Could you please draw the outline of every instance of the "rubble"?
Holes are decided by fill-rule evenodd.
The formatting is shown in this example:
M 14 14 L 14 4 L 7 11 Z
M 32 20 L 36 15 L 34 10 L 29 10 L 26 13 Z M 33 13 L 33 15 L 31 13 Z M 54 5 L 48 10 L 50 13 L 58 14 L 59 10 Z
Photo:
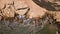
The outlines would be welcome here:
M 54 18 L 58 21 L 60 21 L 60 12 L 56 12 Z

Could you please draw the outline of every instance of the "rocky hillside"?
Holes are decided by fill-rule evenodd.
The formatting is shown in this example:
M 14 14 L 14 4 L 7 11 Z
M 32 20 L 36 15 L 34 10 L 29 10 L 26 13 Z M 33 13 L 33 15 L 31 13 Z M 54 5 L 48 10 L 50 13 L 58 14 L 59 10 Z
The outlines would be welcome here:
M 0 0 L 0 34 L 58 34 L 59 33 L 60 34 L 60 0 Z M 48 31 L 48 32 L 47 33 L 47 31 Z

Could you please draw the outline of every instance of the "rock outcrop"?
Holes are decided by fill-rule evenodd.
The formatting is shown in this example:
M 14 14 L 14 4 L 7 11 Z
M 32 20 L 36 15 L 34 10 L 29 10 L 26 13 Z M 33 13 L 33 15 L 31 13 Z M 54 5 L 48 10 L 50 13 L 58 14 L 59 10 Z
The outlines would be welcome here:
M 44 29 L 45 28 L 45 26 L 48 24 L 50 25 L 55 25 L 55 23 L 58 23 L 57 26 L 59 26 L 58 28 L 60 33 L 60 29 L 59 28 L 60 27 L 60 24 L 59 23 L 60 23 L 60 3 L 59 0 L 0 0 L 0 31 L 1 31 L 0 34 L 1 32 L 4 32 L 3 34 L 5 34 L 5 31 L 6 33 L 8 32 L 8 33 L 10 33 L 10 34 L 17 34 L 18 32 L 19 34 L 35 34 L 36 32 L 39 32 L 44 29 L 44 32 L 46 29 Z M 46 26 L 50 28 L 50 26 Z M 53 28 L 56 29 L 56 28 Z M 7 32 L 6 31 L 7 30 Z M 48 29 L 48 28 L 47 28 Z M 5 30 L 6 29 L 6 30 Z M 55 33 L 56 33 L 56 32 Z
M 28 12 L 29 8 L 27 4 L 26 5 L 25 1 L 19 0 L 0 0 L 0 16 L 3 17 L 8 17 L 6 18 L 10 17 L 14 17 L 16 15 L 14 14 L 23 15 L 27 12 Z

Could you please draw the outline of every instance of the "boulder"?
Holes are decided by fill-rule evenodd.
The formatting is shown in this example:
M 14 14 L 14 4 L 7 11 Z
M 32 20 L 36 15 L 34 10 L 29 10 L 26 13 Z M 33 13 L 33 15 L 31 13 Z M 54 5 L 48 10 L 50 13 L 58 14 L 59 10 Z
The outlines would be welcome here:
M 40 17 L 41 19 L 43 15 L 46 15 L 44 14 L 48 11 L 47 10 L 39 6 L 31 0 L 25 0 L 30 9 L 30 10 L 27 15 L 30 17 L 28 18 Z
M 16 14 L 23 15 L 28 11 L 28 5 L 24 2 L 26 1 L 20 0 L 14 0 L 14 6 L 16 11 L 15 12 Z
M 28 12 L 28 9 L 30 8 L 28 8 L 24 9 L 15 11 L 16 14 L 23 15 Z
M 14 0 L 14 3 L 15 9 L 23 8 L 28 7 L 26 3 L 25 2 L 25 1 L 18 0 Z
M 3 13 L 2 11 L 3 16 L 8 17 L 14 17 L 14 8 L 12 6 L 8 5 L 6 5 L 6 7 L 3 11 Z

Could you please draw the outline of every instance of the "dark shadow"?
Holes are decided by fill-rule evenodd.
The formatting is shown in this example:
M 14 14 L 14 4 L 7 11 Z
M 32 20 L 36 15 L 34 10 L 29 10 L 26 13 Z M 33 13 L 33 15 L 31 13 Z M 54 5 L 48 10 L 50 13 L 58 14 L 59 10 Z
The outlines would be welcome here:
M 40 2 L 39 0 L 33 0 L 33 2 L 34 2 L 41 7 L 45 8 L 46 9 L 50 11 L 60 11 L 60 8 L 59 9 L 60 5 L 56 5 L 56 3 L 52 3 L 48 1 L 47 3 L 45 0 L 41 0 Z M 55 7 L 57 7 L 55 8 Z M 56 8 L 58 8 L 56 9 Z M 52 6 L 53 5 L 53 6 Z

